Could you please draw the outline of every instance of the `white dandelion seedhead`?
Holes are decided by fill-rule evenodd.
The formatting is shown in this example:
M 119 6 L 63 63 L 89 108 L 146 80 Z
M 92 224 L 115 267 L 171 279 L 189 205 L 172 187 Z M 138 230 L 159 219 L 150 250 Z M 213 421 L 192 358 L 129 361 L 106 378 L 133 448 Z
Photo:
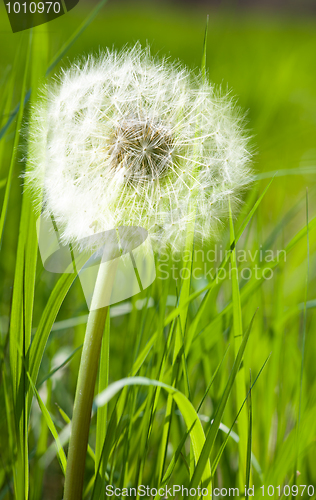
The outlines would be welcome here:
M 57 81 L 46 89 L 46 96 L 35 109 L 35 125 L 31 134 L 30 160 L 31 168 L 27 174 L 27 184 L 37 193 L 43 192 L 44 215 L 54 218 L 63 242 L 73 244 L 90 235 L 124 225 L 143 226 L 160 247 L 170 246 L 179 250 L 183 244 L 188 222 L 195 220 L 195 236 L 202 240 L 208 239 L 214 235 L 219 224 L 227 214 L 229 198 L 233 206 L 239 200 L 241 191 L 250 182 L 248 139 L 242 130 L 242 121 L 228 96 L 221 96 L 213 86 L 180 65 L 173 65 L 165 60 L 159 61 L 151 56 L 149 49 L 144 50 L 137 44 L 134 48 L 118 52 L 108 51 L 96 57 L 92 56 L 62 72 Z

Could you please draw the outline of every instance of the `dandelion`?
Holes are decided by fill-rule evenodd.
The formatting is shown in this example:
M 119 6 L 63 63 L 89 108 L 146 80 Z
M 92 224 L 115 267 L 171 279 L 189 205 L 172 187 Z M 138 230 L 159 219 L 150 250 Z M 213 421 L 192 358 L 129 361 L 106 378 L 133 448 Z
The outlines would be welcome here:
M 183 248 L 188 227 L 194 228 L 194 236 L 204 242 L 214 236 L 228 212 L 229 206 L 237 206 L 242 191 L 250 180 L 248 139 L 243 130 L 242 120 L 230 98 L 217 92 L 212 85 L 179 64 L 171 64 L 166 60 L 158 61 L 137 44 L 134 48 L 119 52 L 109 51 L 96 57 L 91 56 L 64 71 L 54 83 L 46 88 L 45 96 L 34 111 L 34 119 L 30 139 L 30 168 L 26 175 L 26 184 L 32 190 L 38 205 L 43 206 L 43 217 L 52 217 L 57 225 L 62 242 L 81 249 L 81 245 L 97 241 L 96 235 L 121 226 L 138 226 L 147 229 L 155 248 L 169 247 L 175 250 Z M 90 311 L 81 359 L 72 420 L 72 432 L 69 447 L 65 485 L 64 500 L 79 500 L 82 496 L 83 480 L 92 404 L 102 337 L 108 306 Z M 115 270 L 104 274 L 100 267 L 93 298 L 109 292 Z
M 188 222 L 194 220 L 196 238 L 205 241 L 217 234 L 218 229 L 228 212 L 228 198 L 233 206 L 239 203 L 241 193 L 250 180 L 248 139 L 243 131 L 242 121 L 228 95 L 221 96 L 211 85 L 181 66 L 153 58 L 148 49 L 144 50 L 137 44 L 133 49 L 116 52 L 109 51 L 97 57 L 90 57 L 62 72 L 55 84 L 47 87 L 46 98 L 35 110 L 36 123 L 31 139 L 31 168 L 27 175 L 29 184 L 38 200 L 43 187 L 44 216 L 53 216 L 58 227 L 63 242 L 73 244 L 90 235 L 124 225 L 135 225 L 147 229 L 154 244 L 179 250 L 183 247 Z

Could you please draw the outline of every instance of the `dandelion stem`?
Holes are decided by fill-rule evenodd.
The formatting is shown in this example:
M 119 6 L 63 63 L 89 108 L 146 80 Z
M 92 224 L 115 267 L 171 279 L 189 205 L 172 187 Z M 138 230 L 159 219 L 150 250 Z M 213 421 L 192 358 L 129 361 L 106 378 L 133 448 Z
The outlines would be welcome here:
M 103 303 L 109 302 L 105 299 L 111 295 L 117 265 L 115 260 L 108 265 L 101 265 L 98 274 L 87 324 L 78 377 L 72 420 L 72 428 L 69 446 L 64 492 L 64 500 L 78 500 L 82 499 L 86 455 L 88 442 L 92 406 L 101 348 L 102 338 L 109 306 L 97 308 L 102 297 Z

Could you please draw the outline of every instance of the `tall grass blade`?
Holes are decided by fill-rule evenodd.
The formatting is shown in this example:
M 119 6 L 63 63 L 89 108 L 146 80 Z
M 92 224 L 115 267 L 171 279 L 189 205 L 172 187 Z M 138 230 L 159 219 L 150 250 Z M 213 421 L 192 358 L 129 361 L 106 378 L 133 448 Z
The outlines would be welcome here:
M 2 93 L 2 99 L 3 103 L 1 111 L 5 117 L 9 115 L 12 103 L 15 85 L 18 77 L 18 72 L 20 67 L 19 60 L 21 56 L 21 44 L 16 52 L 16 53 L 14 62 L 10 72 L 7 76 L 6 81 L 6 85 Z M 1 134 L 0 137 L 0 177 L 6 176 L 0 183 L 1 188 L 5 186 L 7 181 L 7 173 L 4 169 L 4 163 L 3 159 L 6 148 L 6 142 L 1 140 Z M 0 118 L 0 127 L 4 120 Z M 7 129 L 3 132 L 3 136 L 4 136 Z
M 252 424 L 253 426 L 252 417 L 252 402 L 251 375 L 251 371 L 250 373 L 250 389 L 248 395 L 249 393 L 249 409 L 248 432 L 247 452 L 246 467 L 246 480 L 245 487 L 246 485 L 245 493 L 246 491 L 245 500 L 248 500 L 249 496 L 250 479 L 251 469 L 252 447 Z
M 106 468 L 106 464 L 102 458 L 102 449 L 106 434 L 107 426 L 107 404 L 102 407 L 97 409 L 97 415 L 96 442 L 95 456 L 96 454 L 95 467 L 95 475 L 100 474 L 102 480 L 104 480 Z M 110 314 L 108 313 L 106 321 L 105 330 L 103 335 L 100 360 L 98 391 L 100 393 L 104 391 L 108 385 L 109 379 L 109 356 L 110 334 Z M 101 491 L 103 491 L 105 496 L 105 488 L 103 487 Z M 100 496 L 100 500 L 101 500 L 102 496 Z
M 27 500 L 29 487 L 28 444 L 28 430 L 27 401 L 24 397 L 27 383 L 24 362 L 30 342 L 30 331 L 28 327 L 30 314 L 27 303 L 25 286 L 26 260 L 25 238 L 22 234 L 24 229 L 21 225 L 25 222 L 21 220 L 14 280 L 10 326 L 10 364 L 12 383 L 13 404 L 15 419 L 15 437 L 17 448 L 17 465 L 14 471 L 14 478 L 17 500 Z M 12 181 L 16 158 L 24 109 L 23 97 L 25 92 L 28 78 L 32 43 L 32 31 L 29 36 L 21 93 L 20 107 L 17 120 L 12 153 L 0 220 L 0 248 L 2 241 L 4 228 L 8 207 Z
M 27 374 L 31 388 L 37 400 L 48 427 L 55 441 L 57 451 L 57 455 L 64 475 L 66 471 L 67 462 L 65 453 L 62 446 L 60 442 L 59 436 L 51 417 L 49 412 L 42 400 L 28 372 Z
M 206 61 L 207 43 L 207 38 L 209 19 L 209 15 L 207 15 L 206 25 L 204 38 L 203 47 L 203 52 L 202 56 L 201 69 L 203 80 L 203 82 L 205 82 L 206 74 Z
M 12 181 L 13 175 L 16 159 L 18 143 L 19 143 L 21 125 L 23 116 L 24 108 L 24 96 L 26 89 L 27 81 L 29 70 L 30 59 L 32 38 L 32 34 L 30 34 L 25 63 L 23 80 L 22 85 L 19 111 L 18 113 L 15 131 L 14 140 L 11 158 L 7 179 L 4 199 L 1 212 L 0 223 L 0 250 L 2 242 L 3 233 L 7 212 Z
M 306 234 L 307 256 L 306 274 L 305 281 L 305 294 L 303 316 L 303 325 L 301 355 L 300 383 L 299 394 L 299 401 L 298 414 L 296 428 L 297 439 L 296 442 L 296 449 L 294 467 L 294 471 L 293 486 L 297 485 L 296 484 L 297 478 L 298 460 L 300 449 L 300 431 L 301 421 L 302 407 L 303 389 L 304 367 L 305 355 L 306 335 L 307 313 L 307 308 L 308 286 L 309 278 L 310 256 L 309 231 L 308 189 L 306 189 Z M 292 500 L 296 497 L 292 491 Z
M 51 293 L 45 308 L 43 312 L 37 329 L 32 342 L 29 355 L 30 361 L 30 373 L 33 382 L 36 383 L 38 373 L 48 338 L 57 315 L 66 295 L 68 292 L 76 277 L 76 274 L 63 274 L 59 279 Z
M 43 497 L 43 482 L 45 473 L 45 469 L 42 465 L 40 460 L 46 451 L 48 447 L 49 428 L 46 422 L 45 417 L 42 412 L 40 426 L 40 433 L 37 444 L 36 451 L 36 460 L 34 469 L 32 475 L 32 481 L 30 485 L 31 496 L 31 500 L 41 500 Z M 48 412 L 50 411 L 51 398 L 52 392 L 52 382 L 53 381 L 49 380 L 46 385 L 47 393 L 46 401 L 45 405 Z
M 237 356 L 242 341 L 243 335 L 242 316 L 238 274 L 236 253 L 235 236 L 230 201 L 229 202 L 230 221 L 231 267 L 232 301 L 233 315 L 233 328 L 232 332 L 233 336 L 233 341 L 235 356 Z M 239 486 L 241 490 L 245 483 L 246 450 L 247 436 L 247 417 L 245 411 L 242 411 L 239 416 L 238 427 L 239 441 L 238 445 L 239 455 L 239 466 L 238 470 L 239 474 Z M 245 379 L 245 372 L 244 367 L 241 367 L 236 376 L 236 396 L 237 408 L 240 408 L 246 396 Z

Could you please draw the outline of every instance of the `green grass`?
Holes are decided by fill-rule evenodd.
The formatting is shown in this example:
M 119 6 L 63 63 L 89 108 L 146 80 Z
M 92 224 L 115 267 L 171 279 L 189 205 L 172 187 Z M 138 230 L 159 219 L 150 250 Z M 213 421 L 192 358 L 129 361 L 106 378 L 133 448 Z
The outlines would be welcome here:
M 316 371 L 315 314 L 316 300 L 315 219 L 316 125 L 316 19 L 286 18 L 220 11 L 210 13 L 206 50 L 206 68 L 211 79 L 238 96 L 240 106 L 248 111 L 248 123 L 255 151 L 254 166 L 258 179 L 247 193 L 238 218 L 223 228 L 221 239 L 203 250 L 205 256 L 220 244 L 227 254 L 217 255 L 216 262 L 202 262 L 201 247 L 195 246 L 195 259 L 174 262 L 176 279 L 161 280 L 165 269 L 157 256 L 157 279 L 149 288 L 119 306 L 111 306 L 111 319 L 106 324 L 92 421 L 85 475 L 85 499 L 105 499 L 105 486 L 169 485 L 228 487 L 255 486 L 255 498 L 262 498 L 260 485 L 313 485 L 316 491 L 315 453 Z M 61 65 L 67 65 L 79 55 L 104 48 L 148 40 L 155 52 L 183 60 L 192 69 L 205 64 L 203 42 L 207 12 L 152 4 L 111 2 L 94 18 L 79 7 L 58 20 L 28 32 L 12 35 L 6 16 L 0 16 L 0 44 L 7 48 L 0 54 L 0 227 L 1 247 L 0 278 L 0 499 L 54 500 L 62 498 L 69 429 L 81 350 L 88 312 L 79 281 L 72 275 L 54 275 L 44 271 L 37 253 L 35 214 L 28 193 L 23 191 L 21 173 L 26 168 L 27 129 L 32 126 L 30 109 L 50 67 L 50 78 Z M 180 280 L 180 268 L 195 271 L 191 280 Z M 260 253 L 273 249 L 274 255 L 269 261 L 260 260 Z M 249 252 L 247 263 L 240 258 L 242 250 Z M 248 278 L 244 268 L 249 268 L 253 275 Z M 227 272 L 237 264 L 238 271 Z M 301 498 L 309 498 L 306 490 Z

